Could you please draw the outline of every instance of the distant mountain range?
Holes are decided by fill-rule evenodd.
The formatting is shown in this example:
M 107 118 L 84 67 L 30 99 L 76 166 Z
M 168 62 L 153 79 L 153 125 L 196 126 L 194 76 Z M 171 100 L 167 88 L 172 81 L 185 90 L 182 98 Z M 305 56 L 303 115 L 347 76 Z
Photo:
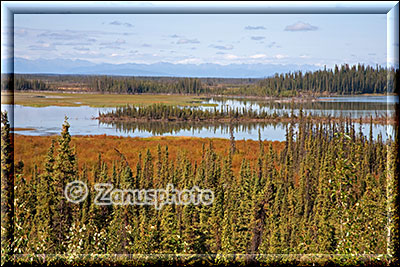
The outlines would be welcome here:
M 321 68 L 314 65 L 302 65 L 290 64 L 286 65 L 280 64 L 235 64 L 223 65 L 208 63 L 196 65 L 197 64 L 175 64 L 162 62 L 151 64 L 139 64 L 135 63 L 117 64 L 102 63 L 98 64 L 84 60 L 56 59 L 49 60 L 45 59 L 29 60 L 21 58 L 15 58 L 14 65 L 14 73 L 49 74 L 75 74 L 98 75 L 113 75 L 136 76 L 164 76 L 187 77 L 210 77 L 233 78 L 260 78 L 272 76 L 276 73 L 283 73 L 296 71 L 300 70 L 305 71 L 313 71 Z

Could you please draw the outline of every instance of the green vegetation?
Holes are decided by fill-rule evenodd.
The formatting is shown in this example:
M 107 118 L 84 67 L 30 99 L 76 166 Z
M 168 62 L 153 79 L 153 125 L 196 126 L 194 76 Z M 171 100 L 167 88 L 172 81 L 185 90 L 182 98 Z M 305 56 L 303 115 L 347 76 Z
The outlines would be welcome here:
M 221 109 L 214 108 L 210 110 L 206 109 L 207 110 L 180 107 L 174 106 L 169 106 L 162 104 L 152 104 L 154 105 L 136 107 L 127 105 L 123 107 L 118 107 L 115 111 L 111 111 L 106 113 L 100 113 L 98 119 L 101 121 L 128 120 L 137 121 L 217 121 L 264 120 L 276 118 L 280 115 L 275 112 L 271 114 L 263 110 L 259 111 L 250 109 L 243 109 L 226 107 L 222 106 Z M 289 113 L 285 113 L 280 116 L 287 118 L 289 117 Z
M 313 72 L 302 73 L 301 71 L 292 73 L 281 74 L 277 74 L 273 77 L 264 79 L 252 86 L 240 87 L 234 90 L 223 90 L 224 94 L 246 95 L 267 96 L 294 96 L 304 94 L 320 95 L 323 94 L 348 95 L 379 93 L 391 93 L 387 86 L 387 79 L 388 71 L 386 68 L 366 66 L 360 64 L 351 66 L 346 64 L 341 66 L 335 65 L 334 69 L 326 69 Z
M 11 93 L 1 91 L 2 104 L 12 104 L 41 107 L 50 106 L 80 106 L 85 105 L 93 107 L 110 107 L 123 106 L 128 104 L 133 105 L 148 105 L 156 103 L 161 103 L 169 105 L 194 106 L 200 105 L 201 99 L 196 96 L 174 95 L 130 95 L 83 93 L 66 93 L 44 92 L 19 92 Z
M 273 97 L 288 97 L 308 95 L 326 95 L 330 94 L 339 95 L 372 94 L 379 94 L 392 93 L 393 86 L 387 84 L 387 76 L 395 70 L 378 67 L 365 66 L 360 64 L 351 66 L 346 65 L 336 66 L 332 69 L 327 69 L 304 73 L 300 71 L 283 74 L 277 74 L 273 77 L 262 79 L 233 79 L 211 78 L 143 77 L 99 76 L 77 75 L 28 75 L 16 74 L 13 82 L 9 77 L 2 80 L 2 91 L 9 90 L 14 86 L 15 91 L 38 90 L 46 90 L 79 91 L 124 94 L 141 94 L 145 93 L 160 94 L 225 95 L 255 96 L 262 97 L 268 96 Z
M 6 111 L 5 113 L 1 112 L 1 125 L 2 123 L 1 132 L 1 264 L 2 266 L 11 259 L 13 253 L 14 233 L 14 174 L 13 176 L 14 168 L 13 139 L 10 133 L 10 125 Z
M 174 127 L 193 129 L 205 122 L 225 123 L 231 134 L 230 139 L 150 138 L 126 138 L 102 136 L 70 137 L 67 119 L 62 127 L 61 135 L 40 137 L 20 136 L 14 141 L 11 131 L 28 129 L 10 127 L 6 112 L 1 115 L 2 203 L 2 264 L 73 264 L 137 265 L 160 263 L 227 265 L 231 262 L 276 264 L 289 263 L 305 265 L 330 263 L 356 265 L 393 265 L 393 255 L 398 246 L 399 217 L 394 202 L 398 201 L 399 149 L 397 124 L 395 139 L 384 140 L 380 134 L 374 139 L 372 122 L 394 123 L 394 118 L 370 118 L 370 135 L 363 136 L 361 126 L 367 121 L 345 118 L 315 117 L 304 114 L 269 114 L 252 110 L 230 108 L 203 110 L 184 107 L 200 105 L 201 98 L 195 94 L 241 94 L 249 96 L 280 96 L 336 94 L 385 93 L 393 86 L 385 84 L 388 70 L 359 66 L 303 74 L 299 73 L 280 75 L 265 79 L 196 79 L 136 77 L 16 75 L 16 84 L 20 90 L 14 94 L 2 91 L 2 104 L 77 106 L 81 105 L 113 107 L 120 106 L 113 112 L 99 115 L 99 119 L 116 125 L 117 129 L 128 127 L 122 123 L 126 120 L 139 121 L 134 127 L 145 129 L 155 123 L 160 126 L 156 131 L 173 131 Z M 96 183 L 110 183 L 118 189 L 161 189 L 172 183 L 176 189 L 189 189 L 195 186 L 213 191 L 215 199 L 211 205 L 165 205 L 160 211 L 151 206 L 99 206 L 94 204 Z M 254 122 L 282 119 L 287 127 L 285 142 L 264 142 L 260 133 L 259 141 L 235 141 L 234 131 L 241 121 L 250 130 Z M 75 180 L 83 181 L 89 188 L 88 198 L 78 204 L 68 202 L 64 195 L 65 184 Z M 318 104 L 328 111 L 335 103 L 306 103 L 311 107 Z M 290 103 L 279 102 L 267 105 L 280 108 Z M 363 103 L 356 103 L 354 110 L 368 109 Z M 303 103 L 291 103 L 289 107 L 303 109 Z M 85 93 L 62 93 L 49 90 L 77 91 Z M 19 152 L 14 159 L 14 144 Z M 360 122 L 360 129 L 356 129 L 354 122 Z M 2 89 L 11 89 L 2 82 Z M 386 108 L 377 104 L 377 110 Z
M 372 118 L 351 119 L 342 117 L 332 118 L 329 116 L 322 116 L 305 114 L 301 108 L 298 116 L 294 115 L 293 108 L 290 113 L 286 112 L 270 112 L 264 109 L 260 110 L 247 109 L 243 108 L 233 108 L 221 106 L 221 108 L 206 109 L 206 110 L 173 106 L 169 106 L 162 104 L 155 104 L 147 106 L 141 106 L 137 107 L 128 105 L 123 107 L 119 107 L 115 110 L 104 113 L 100 112 L 97 118 L 100 122 L 110 123 L 121 122 L 210 122 L 228 122 L 232 123 L 239 122 L 288 122 L 297 123 L 307 119 L 320 122 L 339 121 L 347 119 L 363 123 L 370 122 L 382 124 L 394 124 L 394 118 L 386 116 L 388 115 Z
M 270 146 L 265 147 L 261 139 L 255 160 L 242 160 L 239 173 L 232 172 L 232 159 L 239 149 L 233 149 L 235 140 L 231 139 L 231 145 L 226 147 L 227 153 L 220 153 L 215 150 L 212 142 L 202 147 L 192 147 L 194 151 L 201 150 L 203 155 L 200 161 L 190 161 L 185 151 L 181 151 L 174 160 L 170 158 L 168 147 L 158 146 L 155 154 L 146 149 L 139 153 L 136 166 L 130 166 L 123 153 L 110 166 L 99 157 L 95 166 L 77 167 L 76 149 L 71 146 L 71 137 L 68 132 L 68 122 L 64 123 L 61 135 L 50 147 L 42 165 L 34 169 L 31 175 L 23 175 L 23 163 L 18 163 L 15 173 L 15 229 L 13 247 L 17 254 L 90 254 L 151 254 L 219 254 L 215 257 L 206 258 L 208 262 L 221 264 L 232 261 L 232 255 L 243 254 L 253 254 L 250 260 L 270 263 L 275 260 L 259 254 L 341 254 L 340 264 L 362 263 L 360 256 L 372 257 L 371 261 L 386 260 L 388 223 L 387 210 L 388 197 L 392 198 L 388 175 L 395 175 L 394 157 L 398 143 L 390 141 L 384 142 L 380 134 L 376 140 L 357 131 L 352 123 L 344 122 L 339 123 L 317 124 L 305 119 L 298 126 L 297 132 L 292 124 L 288 126 L 283 150 L 277 151 Z M 165 188 L 169 182 L 179 189 L 189 189 L 196 185 L 201 188 L 213 190 L 215 197 L 212 205 L 166 205 L 159 211 L 150 206 L 96 206 L 93 201 L 95 196 L 94 183 L 111 183 L 116 188 L 129 189 Z M 79 204 L 68 203 L 63 197 L 62 186 L 72 180 L 79 180 L 89 184 L 89 197 Z M 293 260 L 290 255 L 277 260 Z M 250 258 L 241 258 L 245 263 Z

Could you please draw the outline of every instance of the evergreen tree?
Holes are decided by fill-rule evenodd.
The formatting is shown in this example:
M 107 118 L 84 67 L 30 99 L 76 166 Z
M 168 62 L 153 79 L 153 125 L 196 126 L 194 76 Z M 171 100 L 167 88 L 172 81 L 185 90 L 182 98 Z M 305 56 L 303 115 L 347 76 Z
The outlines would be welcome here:
M 10 257 L 13 253 L 14 233 L 14 223 L 13 219 L 14 215 L 14 169 L 13 146 L 12 137 L 10 133 L 10 125 L 7 113 L 2 111 L 1 114 L 1 186 L 1 252 L 2 256 L 1 263 L 2 265 L 11 261 Z
M 55 159 L 53 188 L 55 193 L 54 198 L 54 230 L 56 243 L 55 244 L 55 250 L 59 253 L 64 252 L 66 248 L 65 241 L 65 237 L 73 221 L 72 214 L 72 203 L 67 200 L 64 195 L 64 189 L 67 184 L 77 179 L 77 172 L 75 158 L 75 150 L 70 146 L 71 136 L 69 133 L 69 124 L 66 117 L 61 134 L 61 136 L 58 141 L 58 152 Z

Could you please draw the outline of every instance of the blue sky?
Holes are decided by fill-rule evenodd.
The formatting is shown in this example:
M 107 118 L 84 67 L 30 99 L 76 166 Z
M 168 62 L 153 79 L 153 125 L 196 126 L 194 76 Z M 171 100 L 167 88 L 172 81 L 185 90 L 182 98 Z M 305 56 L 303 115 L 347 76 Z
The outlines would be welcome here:
M 30 59 L 79 59 L 99 63 L 150 63 L 162 62 L 199 64 L 204 63 L 230 64 L 235 63 L 309 64 L 331 67 L 335 64 L 349 63 L 382 64 L 387 64 L 387 23 L 386 14 L 352 14 L 330 15 L 321 14 L 293 15 L 268 14 L 264 15 L 255 14 L 243 15 L 200 15 L 162 14 L 108 15 L 92 14 L 88 15 L 46 14 L 15 14 L 14 19 L 15 43 L 14 42 L 15 57 Z

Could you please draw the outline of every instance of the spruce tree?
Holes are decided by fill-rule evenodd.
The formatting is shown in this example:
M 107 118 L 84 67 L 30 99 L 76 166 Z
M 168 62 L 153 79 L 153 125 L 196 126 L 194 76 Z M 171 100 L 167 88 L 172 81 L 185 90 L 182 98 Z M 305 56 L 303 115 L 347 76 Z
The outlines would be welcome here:
M 64 252 L 66 248 L 65 243 L 65 237 L 73 220 L 72 213 L 73 204 L 68 201 L 67 200 L 64 195 L 64 189 L 67 184 L 77 179 L 77 172 L 75 158 L 75 152 L 70 143 L 71 141 L 71 136 L 69 133 L 69 124 L 66 116 L 63 126 L 61 134 L 58 140 L 58 146 L 57 155 L 55 159 L 54 172 L 54 179 L 52 187 L 54 188 L 55 195 L 54 204 L 54 228 L 56 244 L 55 245 L 56 252 L 60 253 Z
M 14 224 L 13 220 L 14 214 L 14 164 L 12 135 L 10 133 L 10 125 L 7 113 L 2 111 L 1 114 L 1 186 L 1 252 L 2 256 L 1 263 L 2 265 L 11 260 L 10 256 L 13 254 L 14 232 Z

